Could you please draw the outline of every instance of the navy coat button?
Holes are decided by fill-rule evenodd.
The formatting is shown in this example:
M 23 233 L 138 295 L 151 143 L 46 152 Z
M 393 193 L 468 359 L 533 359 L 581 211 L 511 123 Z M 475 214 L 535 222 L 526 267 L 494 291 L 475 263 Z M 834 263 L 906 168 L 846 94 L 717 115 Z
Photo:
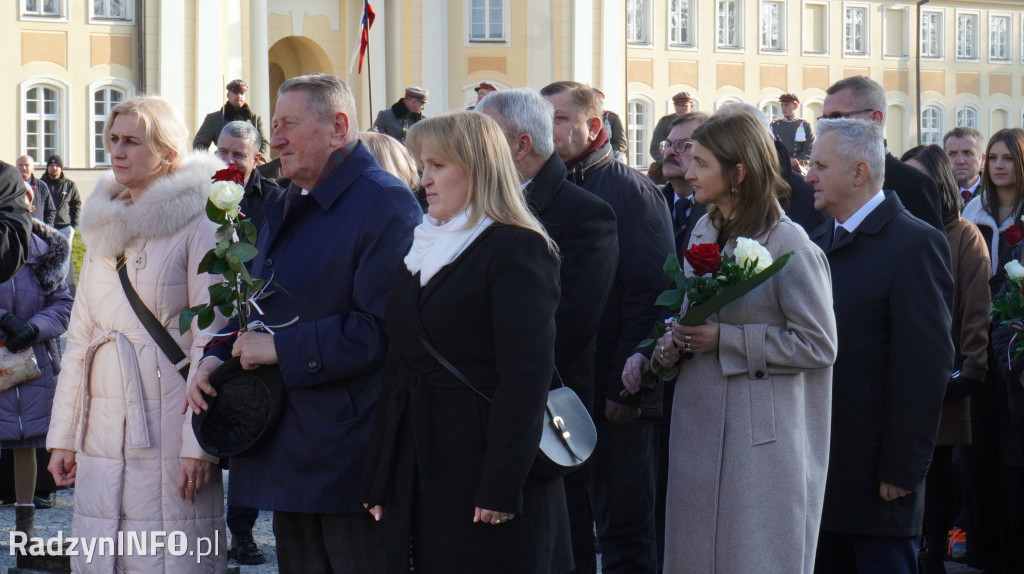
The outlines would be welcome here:
M 756 371 L 755 373 L 755 377 L 759 379 L 764 377 L 765 376 L 763 371 Z
M 318 361 L 314 359 L 312 359 L 307 362 L 307 367 L 310 369 L 316 369 L 319 365 Z
M 267 258 L 264 263 L 264 266 L 267 267 L 272 267 L 274 263 L 273 259 L 271 258 Z

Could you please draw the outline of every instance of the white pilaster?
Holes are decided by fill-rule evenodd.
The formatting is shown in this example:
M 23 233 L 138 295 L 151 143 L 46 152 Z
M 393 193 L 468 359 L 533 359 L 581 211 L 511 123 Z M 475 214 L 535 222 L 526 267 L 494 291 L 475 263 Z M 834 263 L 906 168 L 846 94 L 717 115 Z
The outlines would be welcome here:
M 372 102 L 368 102 L 371 108 L 371 117 L 376 117 L 376 111 L 385 108 L 390 105 L 388 93 L 388 73 L 389 61 L 396 47 L 389 45 L 390 36 L 388 28 L 388 19 L 393 12 L 399 11 L 399 7 L 391 7 L 392 2 L 380 1 L 374 3 L 375 21 L 369 33 L 369 47 L 371 58 L 369 63 L 370 73 L 369 80 L 372 93 Z M 365 130 L 371 126 L 359 126 Z M 367 73 L 367 66 L 364 65 L 364 73 Z
M 626 46 L 624 28 L 625 8 L 623 0 L 602 0 L 602 28 L 600 74 L 597 86 L 605 93 L 605 107 L 624 115 L 626 108 L 626 76 L 625 69 L 626 59 L 623 47 Z
M 386 4 L 388 8 L 384 25 L 383 35 L 386 40 L 386 89 L 383 93 L 383 100 L 377 105 L 381 109 L 389 105 L 393 99 L 397 99 L 404 91 L 404 65 L 403 58 L 404 44 L 403 23 L 401 5 L 401 0 L 387 0 Z
M 159 75 L 156 88 L 158 93 L 177 107 L 183 113 L 185 109 L 185 98 L 183 77 L 185 72 L 184 57 L 184 19 L 183 0 L 162 0 L 159 4 L 159 11 L 158 16 L 160 24 L 158 36 L 158 45 Z
M 225 21 L 227 25 L 227 48 L 228 52 L 227 63 L 227 76 L 234 78 L 248 78 L 244 67 L 244 62 L 242 42 L 243 38 L 242 32 L 243 28 L 241 9 L 241 0 L 226 0 L 227 10 Z
M 225 85 L 233 78 L 228 78 L 222 55 L 222 0 L 204 0 L 195 3 L 196 19 L 195 106 L 195 129 L 197 129 L 205 115 L 223 106 L 226 99 Z
M 267 33 L 268 13 L 267 0 L 250 0 L 250 51 L 249 55 L 250 79 L 250 96 L 249 105 L 252 110 L 263 117 L 267 138 L 271 137 L 270 128 L 271 123 L 270 110 L 271 99 L 277 96 L 270 93 L 268 31 Z
M 423 0 L 423 36 L 422 67 L 423 87 L 429 91 L 429 104 L 426 110 L 428 115 L 436 115 L 449 109 L 448 92 L 449 79 L 448 58 L 448 13 L 446 0 Z
M 539 89 L 553 81 L 553 49 L 552 4 L 551 0 L 527 0 L 527 35 L 528 39 L 526 48 L 527 68 L 527 74 L 526 81 L 527 85 Z
M 576 0 L 573 4 L 572 76 L 572 80 L 590 84 L 593 80 L 593 0 Z

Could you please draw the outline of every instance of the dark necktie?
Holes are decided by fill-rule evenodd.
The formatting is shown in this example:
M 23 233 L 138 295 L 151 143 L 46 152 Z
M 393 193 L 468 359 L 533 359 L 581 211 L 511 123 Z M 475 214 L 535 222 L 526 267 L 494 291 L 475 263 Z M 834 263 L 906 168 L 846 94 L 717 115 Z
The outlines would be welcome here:
M 677 231 L 685 227 L 687 223 L 687 212 L 691 206 L 691 202 L 689 198 L 677 198 L 674 205 L 674 226 Z
M 960 193 L 963 200 L 964 205 L 968 204 L 972 198 L 972 194 L 970 190 L 966 188 L 961 188 Z
M 850 234 L 845 228 L 840 226 L 835 229 L 834 236 L 832 244 L 833 247 L 838 245 L 842 241 Z

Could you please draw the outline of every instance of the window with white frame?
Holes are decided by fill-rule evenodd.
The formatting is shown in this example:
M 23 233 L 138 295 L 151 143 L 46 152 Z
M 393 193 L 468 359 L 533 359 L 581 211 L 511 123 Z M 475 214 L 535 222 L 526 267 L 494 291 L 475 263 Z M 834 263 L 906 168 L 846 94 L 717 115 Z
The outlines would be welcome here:
M 694 38 L 695 26 L 693 0 L 669 0 L 669 15 L 670 45 L 675 46 L 691 47 L 694 46 Z
M 643 100 L 630 100 L 627 105 L 628 157 L 629 165 L 636 168 L 642 168 L 647 166 L 648 137 L 650 118 L 648 106 Z
M 867 22 L 868 12 L 866 7 L 860 6 L 852 6 L 844 8 L 844 53 L 848 55 L 866 55 L 869 38 L 867 36 Z
M 648 0 L 627 0 L 627 41 L 631 43 L 636 43 L 645 44 L 649 43 L 648 22 L 649 5 Z
M 126 0 L 93 0 L 92 17 L 100 19 L 123 20 L 128 19 L 128 8 Z
M 967 13 L 965 14 L 957 14 L 956 39 L 957 58 L 964 59 L 978 59 L 978 14 Z
M 921 29 L 920 33 L 921 47 L 921 57 L 938 58 L 942 57 L 942 13 L 935 11 L 922 11 L 921 16 Z
M 785 9 L 784 2 L 780 1 L 771 1 L 767 0 L 762 2 L 761 7 L 761 37 L 760 46 L 762 50 L 777 51 L 784 50 L 785 30 L 784 24 L 785 20 Z
M 963 106 L 958 108 L 955 114 L 955 125 L 958 127 L 963 126 L 979 129 L 978 120 L 978 113 L 977 109 L 971 106 Z
M 22 0 L 22 14 L 26 16 L 43 17 L 57 17 L 61 16 L 61 0 Z
M 780 104 L 774 101 L 770 101 L 761 106 L 761 110 L 770 122 L 774 121 L 783 117 Z
M 110 159 L 106 149 L 103 135 L 106 121 L 112 108 L 126 99 L 126 94 L 124 90 L 113 86 L 103 86 L 93 92 L 93 157 L 96 165 L 109 165 Z
M 37 84 L 28 87 L 24 93 L 24 122 L 23 126 L 25 149 L 25 153 L 33 158 L 36 163 L 43 164 L 50 155 L 60 153 L 58 144 L 60 140 L 60 91 L 56 86 L 41 84 Z
M 740 31 L 741 23 L 740 6 L 738 0 L 717 0 L 717 16 L 716 20 L 717 40 L 717 46 L 721 48 L 737 48 L 741 47 L 740 40 L 741 36 Z
M 470 0 L 470 29 L 469 40 L 476 42 L 505 41 L 504 22 L 504 0 Z
M 920 128 L 921 134 L 921 143 L 926 145 L 929 144 L 937 144 L 941 145 L 943 130 L 942 112 L 937 106 L 930 105 L 923 108 L 921 114 L 921 124 Z
M 1011 57 L 1011 17 L 1007 15 L 991 15 L 989 23 L 989 45 L 990 49 L 989 58 L 992 60 L 1009 60 Z

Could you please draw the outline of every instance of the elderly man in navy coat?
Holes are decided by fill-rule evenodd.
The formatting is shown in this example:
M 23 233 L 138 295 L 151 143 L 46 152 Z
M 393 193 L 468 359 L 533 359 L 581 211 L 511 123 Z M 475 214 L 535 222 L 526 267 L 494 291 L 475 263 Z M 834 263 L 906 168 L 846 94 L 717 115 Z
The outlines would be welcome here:
M 885 160 L 881 128 L 873 123 L 850 119 L 820 120 L 806 181 L 814 186 L 815 206 L 831 217 L 810 236 L 825 252 L 829 261 L 840 347 L 834 369 L 830 456 L 815 572 L 825 573 L 856 573 L 917 574 L 916 538 L 921 533 L 925 478 L 934 446 L 945 389 L 952 370 L 954 350 L 950 334 L 952 285 L 948 244 L 944 234 L 908 213 L 894 192 L 882 190 Z
M 209 394 L 208 374 L 229 354 L 240 357 L 243 368 L 278 364 L 287 394 L 281 422 L 267 442 L 247 456 L 233 458 L 229 504 L 273 510 L 279 569 L 282 574 L 337 571 L 380 572 L 381 532 L 358 502 L 367 443 L 375 410 L 386 343 L 384 316 L 385 294 L 409 245 L 422 213 L 410 190 L 380 167 L 359 140 L 354 97 L 345 83 L 335 76 L 317 74 L 290 79 L 280 86 L 271 145 L 281 155 L 283 175 L 293 181 L 284 199 L 266 205 L 266 222 L 258 241 L 259 256 L 253 261 L 252 274 L 274 281 L 277 292 L 259 303 L 266 315 L 250 317 L 274 326 L 297 320 L 270 333 L 250 331 L 213 347 L 197 368 L 194 384 Z M 205 405 L 196 388 L 188 389 L 193 411 Z

